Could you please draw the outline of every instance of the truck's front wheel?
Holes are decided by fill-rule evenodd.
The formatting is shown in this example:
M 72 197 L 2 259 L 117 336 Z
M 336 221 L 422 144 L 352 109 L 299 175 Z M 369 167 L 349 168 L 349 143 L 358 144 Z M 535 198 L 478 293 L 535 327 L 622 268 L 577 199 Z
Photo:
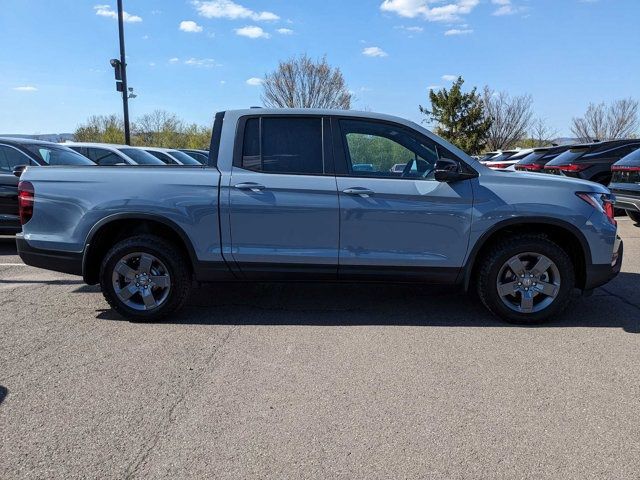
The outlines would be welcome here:
M 562 311 L 567 304 L 575 284 L 574 268 L 570 257 L 560 246 L 544 236 L 532 235 L 520 235 L 503 239 L 494 245 L 481 262 L 477 280 L 477 290 L 482 301 L 493 313 L 505 320 L 513 323 L 528 324 L 537 323 L 548 320 Z
M 121 240 L 105 256 L 101 264 L 100 279 L 103 295 L 111 307 L 126 318 L 139 321 L 155 321 L 177 310 L 184 302 L 188 296 L 191 285 L 191 277 L 187 268 L 185 259 L 181 252 L 172 244 L 152 235 L 141 235 Z

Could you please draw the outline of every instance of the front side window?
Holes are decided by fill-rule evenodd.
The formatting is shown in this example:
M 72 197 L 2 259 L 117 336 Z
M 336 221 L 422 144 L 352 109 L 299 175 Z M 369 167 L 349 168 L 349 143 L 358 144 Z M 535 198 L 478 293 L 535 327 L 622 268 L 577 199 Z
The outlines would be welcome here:
M 17 150 L 11 147 L 0 145 L 0 171 L 5 172 L 12 172 L 15 167 L 23 165 L 29 165 L 32 163 L 28 157 Z
M 323 154 L 323 148 L 322 119 L 313 117 L 295 117 L 273 118 L 265 117 L 248 119 L 245 125 L 242 156 L 242 168 L 267 173 L 315 175 L 325 173 Z
M 386 177 L 393 178 L 426 178 L 434 171 L 435 165 L 439 158 L 438 149 L 435 144 L 418 139 L 403 129 L 394 125 L 356 120 L 341 120 L 340 124 L 346 151 L 348 165 L 351 175 L 356 176 Z

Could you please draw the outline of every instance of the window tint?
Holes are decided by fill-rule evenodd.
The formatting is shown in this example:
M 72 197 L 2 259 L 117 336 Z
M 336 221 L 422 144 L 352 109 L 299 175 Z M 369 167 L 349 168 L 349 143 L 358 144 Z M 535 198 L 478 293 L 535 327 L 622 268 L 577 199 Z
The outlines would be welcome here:
M 590 160 L 604 159 L 617 158 L 621 158 L 631 153 L 639 147 L 640 147 L 640 144 L 632 144 L 628 145 L 625 145 L 614 148 L 605 149 L 605 150 L 593 153 L 594 154 L 585 155 L 585 160 L 589 159 Z
M 24 145 L 24 147 L 39 158 L 47 165 L 53 166 L 72 165 L 95 165 L 89 159 L 73 150 L 67 148 L 48 145 Z
M 102 166 L 109 166 L 126 163 L 124 160 L 114 153 L 110 151 L 105 149 L 95 148 L 87 148 L 87 153 L 90 159 Z
M 427 143 L 418 139 L 401 128 L 387 124 L 343 119 L 340 123 L 343 135 L 350 170 L 354 176 L 369 176 L 399 178 L 425 178 L 434 170 L 435 164 L 439 158 L 437 146 L 433 143 Z
M 7 146 L 0 145 L 0 171 L 5 172 L 12 172 L 15 167 L 21 165 L 28 165 L 33 164 L 28 157 L 15 149 Z
M 167 155 L 162 152 L 154 151 L 148 151 L 148 153 L 160 160 L 167 165 L 176 164 L 176 163 L 171 157 Z
M 119 150 L 133 160 L 136 164 L 141 165 L 163 165 L 164 163 L 156 158 L 154 156 L 143 150 L 134 148 L 120 148 Z
M 301 118 L 273 118 L 251 119 L 246 122 L 244 135 L 242 164 L 242 168 L 270 173 L 309 174 L 320 174 L 324 173 L 322 138 L 322 120 L 318 118 Z
M 169 153 L 183 165 L 199 166 L 202 164 L 189 155 L 181 151 L 175 150 L 171 150 Z

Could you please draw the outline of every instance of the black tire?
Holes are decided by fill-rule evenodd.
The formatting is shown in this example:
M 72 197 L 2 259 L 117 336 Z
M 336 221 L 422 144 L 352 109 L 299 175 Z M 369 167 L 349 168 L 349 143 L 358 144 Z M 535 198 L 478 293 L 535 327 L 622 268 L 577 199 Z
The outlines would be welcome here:
M 564 310 L 570 299 L 570 295 L 575 286 L 575 275 L 573 263 L 568 254 L 558 245 L 544 235 L 522 234 L 504 238 L 495 243 L 480 261 L 476 282 L 477 293 L 484 305 L 496 316 L 510 323 L 521 324 L 537 324 L 550 320 Z M 531 252 L 545 256 L 553 262 L 559 273 L 561 281 L 555 297 L 549 305 L 539 311 L 526 313 L 512 310 L 503 301 L 498 292 L 498 277 L 504 265 L 513 257 L 527 252 Z
M 145 234 L 127 238 L 117 243 L 105 256 L 102 261 L 100 271 L 100 283 L 104 297 L 113 309 L 127 319 L 142 322 L 153 322 L 163 318 L 179 309 L 187 299 L 192 285 L 192 277 L 187 260 L 181 251 L 173 244 L 153 235 Z M 162 303 L 150 310 L 137 310 L 130 307 L 119 298 L 115 291 L 112 279 L 116 266 L 121 259 L 133 253 L 146 253 L 152 255 L 162 262 L 168 271 L 170 282 L 168 294 Z
M 630 210 L 626 210 L 626 213 L 629 218 L 637 225 L 640 225 L 640 212 L 638 212 Z

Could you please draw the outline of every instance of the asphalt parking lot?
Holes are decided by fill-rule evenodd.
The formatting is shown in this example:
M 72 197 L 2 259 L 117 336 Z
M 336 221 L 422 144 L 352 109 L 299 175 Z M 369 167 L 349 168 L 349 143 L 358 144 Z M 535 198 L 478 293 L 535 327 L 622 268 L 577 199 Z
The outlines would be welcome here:
M 84 286 L 78 278 L 22 266 L 11 239 L 0 240 L 0 478 L 435 478 L 617 478 L 640 478 L 640 229 L 620 218 L 625 248 L 623 271 L 617 279 L 588 298 L 576 298 L 565 313 L 549 325 L 534 328 L 512 327 L 492 319 L 474 299 L 401 286 L 241 285 L 209 287 L 195 291 L 190 306 L 165 323 L 148 325 L 125 322 L 109 309 L 97 288 Z

